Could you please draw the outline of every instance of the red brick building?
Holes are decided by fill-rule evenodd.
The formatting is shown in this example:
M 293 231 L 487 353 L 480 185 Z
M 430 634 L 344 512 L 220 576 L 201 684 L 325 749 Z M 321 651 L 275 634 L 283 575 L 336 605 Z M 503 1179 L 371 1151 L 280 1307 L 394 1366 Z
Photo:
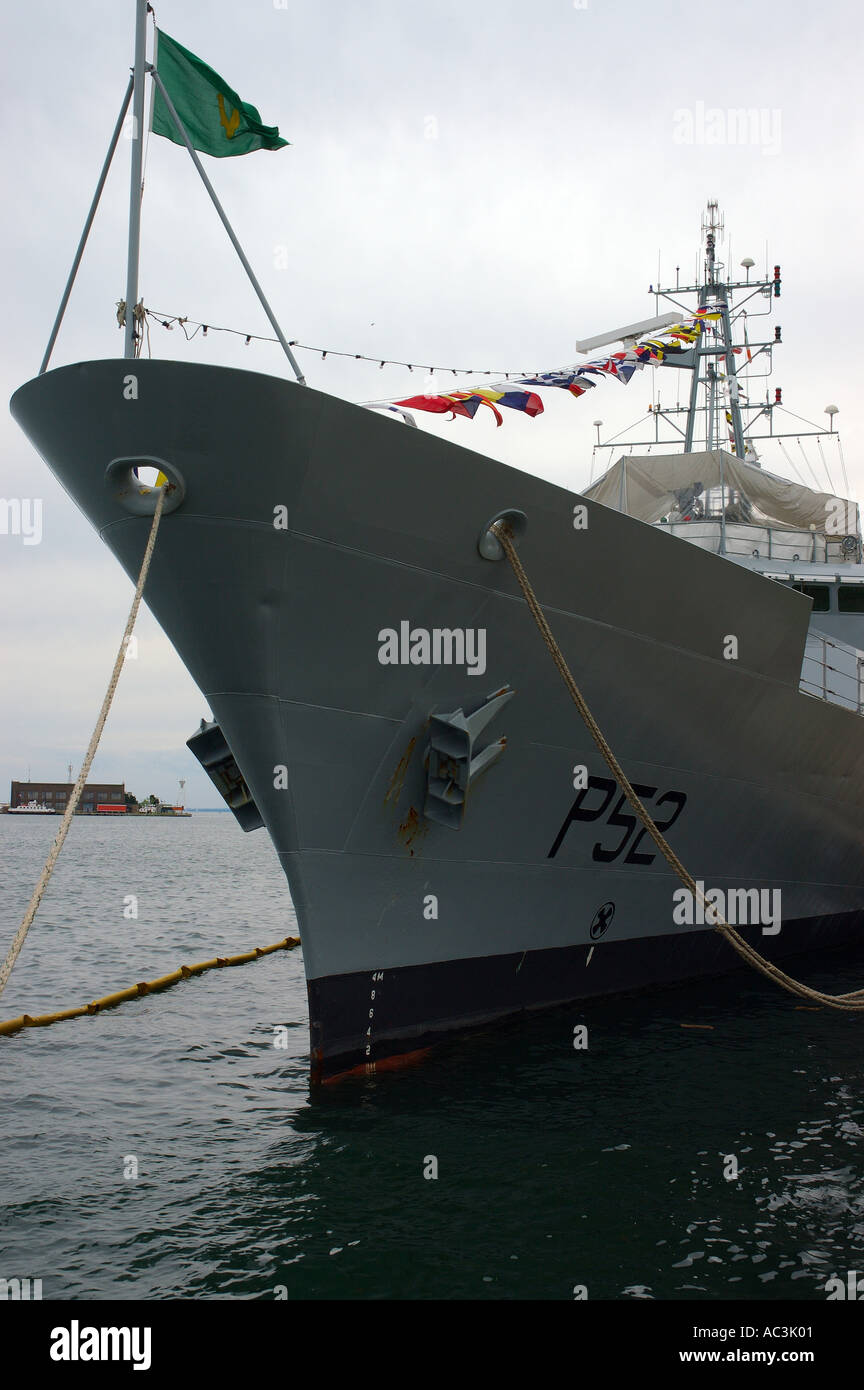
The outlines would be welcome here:
M 65 810 L 74 787 L 74 783 L 28 782 L 11 781 L 10 807 L 25 806 L 32 801 L 60 812 Z M 98 805 L 125 806 L 125 784 L 111 784 L 96 782 L 84 787 L 77 814 L 94 814 Z

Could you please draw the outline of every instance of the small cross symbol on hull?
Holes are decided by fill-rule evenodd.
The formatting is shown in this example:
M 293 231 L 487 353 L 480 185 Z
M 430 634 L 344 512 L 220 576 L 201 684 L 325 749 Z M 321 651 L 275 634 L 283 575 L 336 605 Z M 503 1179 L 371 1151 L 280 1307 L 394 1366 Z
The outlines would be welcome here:
M 592 940 L 597 940 L 605 934 L 612 922 L 615 912 L 615 904 L 607 900 L 596 912 L 590 927 L 590 935 Z

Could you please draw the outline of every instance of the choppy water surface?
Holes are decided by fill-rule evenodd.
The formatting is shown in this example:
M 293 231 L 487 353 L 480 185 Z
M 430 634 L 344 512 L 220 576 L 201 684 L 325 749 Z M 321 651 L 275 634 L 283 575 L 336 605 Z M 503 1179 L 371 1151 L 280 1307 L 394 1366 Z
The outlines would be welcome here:
M 575 1285 L 586 1285 L 589 1298 L 823 1300 L 828 1277 L 864 1267 L 863 1019 L 807 1009 L 746 973 L 695 988 L 562 1010 L 441 1049 L 423 1066 L 310 1094 L 307 1082 L 307 1007 L 300 951 L 189 981 L 106 1014 L 0 1038 L 0 1277 L 42 1277 L 44 1298 L 272 1297 L 281 1285 L 290 1297 L 572 1298 Z M 264 832 L 244 836 L 228 815 L 199 814 L 181 822 L 76 820 L 35 925 L 0 1004 L 0 1018 L 69 1007 L 193 961 L 273 942 L 297 928 L 280 869 Z M 0 817 L 0 925 L 4 949 L 21 917 L 58 822 L 54 819 Z M 806 965 L 807 979 L 832 989 L 854 989 L 864 976 L 864 951 Z M 573 1027 L 588 1023 L 588 1051 L 573 1050 Z M 288 1048 L 274 1047 L 275 1027 L 287 1024 Z M 739 1180 L 724 1179 L 730 1153 L 738 1158 Z M 423 1178 L 429 1155 L 438 1159 L 438 1180 Z M 138 920 L 123 915 L 131 894 L 138 898 Z

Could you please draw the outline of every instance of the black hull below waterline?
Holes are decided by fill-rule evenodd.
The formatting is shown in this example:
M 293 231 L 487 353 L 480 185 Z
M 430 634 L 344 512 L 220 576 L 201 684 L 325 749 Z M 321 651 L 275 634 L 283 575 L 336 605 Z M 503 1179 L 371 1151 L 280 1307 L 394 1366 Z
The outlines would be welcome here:
M 681 931 L 680 935 L 583 945 L 409 967 L 383 972 L 383 980 L 364 973 L 314 980 L 308 985 L 313 1081 L 327 1082 L 407 1065 L 445 1041 L 541 1010 L 598 999 L 646 993 L 750 969 L 717 930 Z M 864 913 L 853 912 L 784 924 L 781 941 L 767 942 L 758 929 L 742 928 L 742 935 L 767 959 L 788 969 L 789 958 L 799 958 L 802 979 L 821 965 L 823 952 L 864 945 Z M 371 1005 L 375 1009 L 371 1035 L 368 1012 Z

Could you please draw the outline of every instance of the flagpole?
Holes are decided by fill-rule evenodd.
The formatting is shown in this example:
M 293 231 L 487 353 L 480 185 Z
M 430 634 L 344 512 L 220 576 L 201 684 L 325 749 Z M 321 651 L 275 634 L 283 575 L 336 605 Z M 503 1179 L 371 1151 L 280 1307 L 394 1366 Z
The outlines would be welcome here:
M 305 379 L 288 343 L 225 213 L 193 146 L 188 134 L 156 69 L 152 65 L 149 69 L 170 116 L 187 149 L 200 177 L 223 224 L 260 302 L 296 375 L 299 384 L 306 385 Z M 127 295 L 127 332 L 128 328 L 128 299 Z
M 138 271 L 139 265 L 144 107 L 144 83 L 146 60 L 146 28 L 148 0 L 136 0 L 135 50 L 133 76 L 133 111 L 127 268 L 124 354 L 127 359 L 135 357 L 135 321 L 134 308 L 138 301 Z

